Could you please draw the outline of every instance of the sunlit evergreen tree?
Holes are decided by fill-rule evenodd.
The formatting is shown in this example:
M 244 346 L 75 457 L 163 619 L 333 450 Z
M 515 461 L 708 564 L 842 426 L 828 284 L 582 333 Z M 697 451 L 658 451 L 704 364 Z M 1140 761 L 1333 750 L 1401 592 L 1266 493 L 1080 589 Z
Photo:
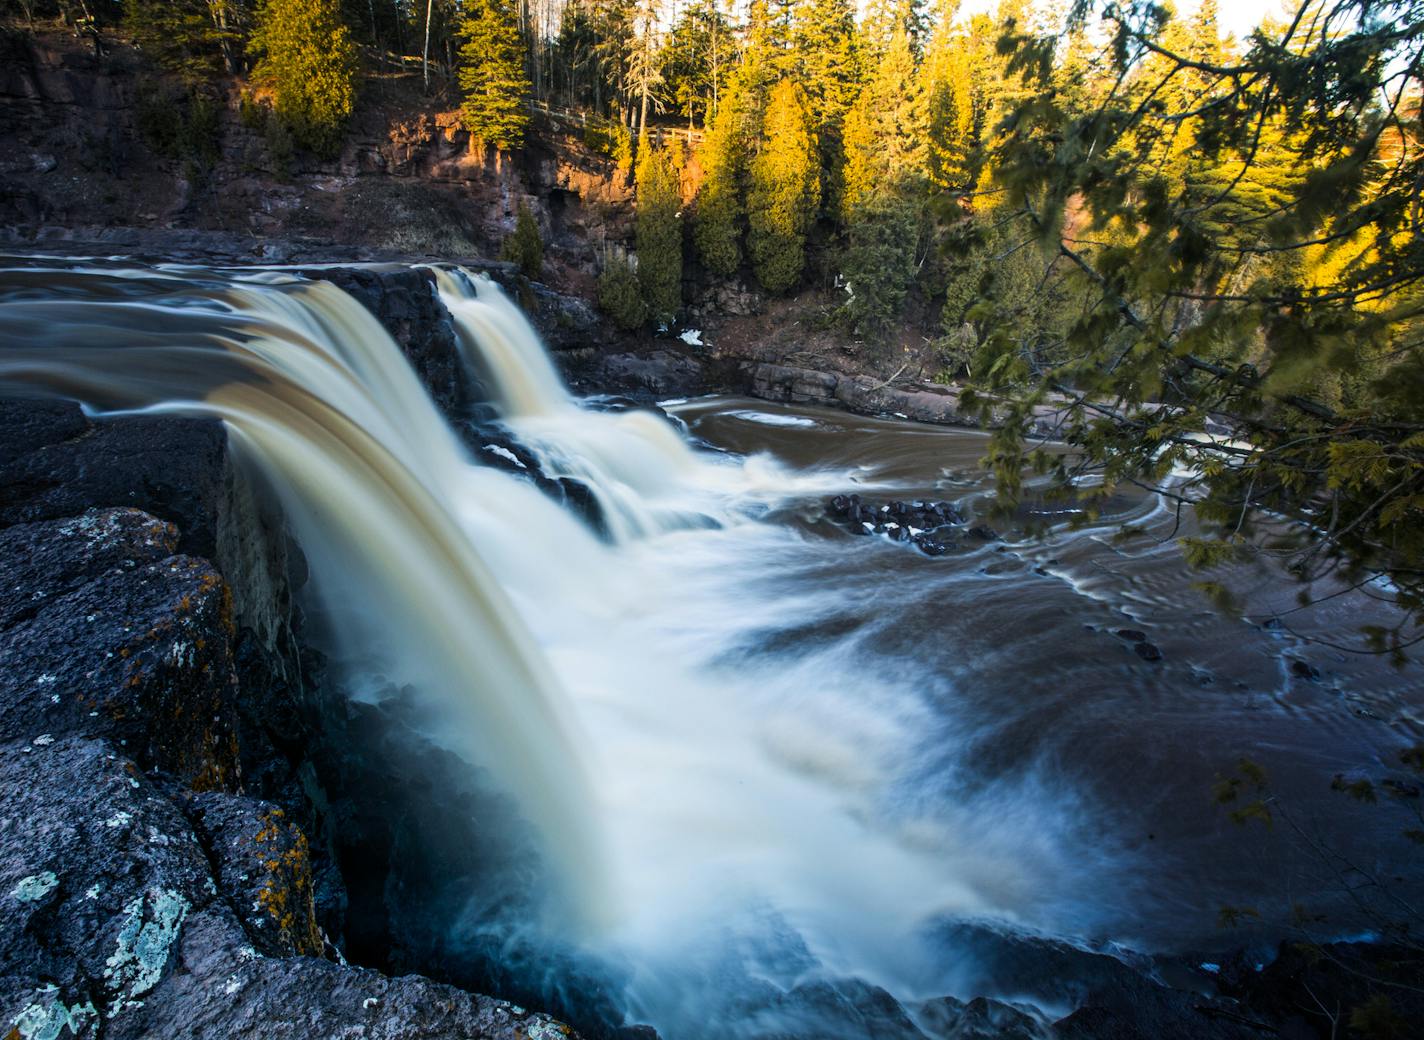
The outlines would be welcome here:
M 338 0 L 263 0 L 256 11 L 256 24 L 249 48 L 260 58 L 254 76 L 272 85 L 276 112 L 299 144 L 319 153 L 332 154 L 340 147 L 341 136 L 354 108 L 358 68 L 357 52 L 349 28 L 342 22 Z
M 760 149 L 751 163 L 748 199 L 748 249 L 758 282 L 771 293 L 782 293 L 797 285 L 804 267 L 806 235 L 816 215 L 820 198 L 820 162 L 817 141 L 801 88 L 788 78 L 773 88 L 765 113 Z
M 639 141 L 636 173 L 637 201 L 635 228 L 637 260 L 637 276 L 648 316 L 656 325 L 667 326 L 673 323 L 681 307 L 683 240 L 679 175 L 666 149 L 654 146 L 645 135 Z
M 532 86 L 525 68 L 525 49 L 520 36 L 514 9 L 503 0 L 470 0 L 457 29 L 461 38 L 459 80 L 464 97 L 461 107 L 461 123 L 476 139 L 501 150 L 516 148 L 522 144 L 529 120 L 526 104 Z

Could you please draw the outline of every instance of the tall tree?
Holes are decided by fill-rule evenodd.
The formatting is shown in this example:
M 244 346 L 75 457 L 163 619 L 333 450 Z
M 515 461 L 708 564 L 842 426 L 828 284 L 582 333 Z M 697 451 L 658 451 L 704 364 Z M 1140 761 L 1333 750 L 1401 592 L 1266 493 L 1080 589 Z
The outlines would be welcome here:
M 532 87 L 524 65 L 525 54 L 514 9 L 503 0 L 470 0 L 457 29 L 461 38 L 459 80 L 465 98 L 461 106 L 461 123 L 477 139 L 502 151 L 522 146 L 529 119 L 526 104 Z
M 796 286 L 804 267 L 806 234 L 815 218 L 820 198 L 820 163 L 816 137 L 801 88 L 789 79 L 781 81 L 772 91 L 765 113 L 761 147 L 751 163 L 748 199 L 748 249 L 757 279 L 768 292 L 782 293 Z
M 254 76 L 271 84 L 275 97 L 275 110 L 299 144 L 319 153 L 332 154 L 340 147 L 341 136 L 354 108 L 358 68 L 357 52 L 348 27 L 342 22 L 338 0 L 262 0 L 257 10 L 255 29 L 249 47 L 260 58 Z
M 644 134 L 639 141 L 636 173 L 637 201 L 635 228 L 637 259 L 637 276 L 648 315 L 655 324 L 668 327 L 674 322 L 681 307 L 683 244 L 679 174 L 666 149 L 652 145 Z
M 853 292 L 847 310 L 855 325 L 864 331 L 885 326 L 899 311 L 917 271 L 920 228 L 926 201 L 924 96 L 909 31 L 897 24 L 874 77 L 867 84 L 846 118 L 844 137 L 846 159 L 841 209 L 850 236 L 842 267 Z

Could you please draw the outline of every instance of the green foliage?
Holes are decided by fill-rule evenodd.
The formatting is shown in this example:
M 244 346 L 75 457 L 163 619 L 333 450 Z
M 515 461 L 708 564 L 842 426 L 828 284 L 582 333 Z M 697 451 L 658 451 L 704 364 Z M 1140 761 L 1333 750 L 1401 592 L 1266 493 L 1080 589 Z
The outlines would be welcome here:
M 207 167 L 218 159 L 221 148 L 221 105 L 202 89 L 177 89 L 142 80 L 136 92 L 136 121 L 140 134 L 152 150 L 165 158 L 184 161 L 197 168 Z
M 849 239 L 842 266 L 850 298 L 844 309 L 854 328 L 863 334 L 871 334 L 885 330 L 899 317 L 915 277 L 917 247 L 920 241 L 923 208 L 921 201 L 878 192 L 857 205 L 850 218 Z
M 353 111 L 358 69 L 357 52 L 348 27 L 342 22 L 339 0 L 260 0 L 250 50 L 261 58 L 253 75 L 273 88 L 275 114 L 282 120 L 296 145 L 328 157 L 339 150 L 344 129 Z
M 464 96 L 461 111 L 462 125 L 477 139 L 500 150 L 516 149 L 522 145 L 529 119 L 525 105 L 532 87 L 525 69 L 525 51 L 519 32 L 515 9 L 503 0 L 470 0 L 459 23 L 460 49 L 459 83 Z
M 240 48 L 241 38 L 235 27 L 237 23 L 236 14 L 227 3 L 211 3 L 207 0 L 123 0 L 124 23 L 139 49 L 160 67 L 193 83 L 220 74 L 224 69 L 224 55 Z
M 504 242 L 502 250 L 503 259 L 517 264 L 524 275 L 531 280 L 537 280 L 541 275 L 544 252 L 543 244 L 535 218 L 527 205 L 521 203 L 518 207 L 515 230 Z
M 662 83 L 677 112 L 690 122 L 709 115 L 735 57 L 736 42 L 730 25 L 714 0 L 697 0 L 683 8 L 660 55 Z
M 635 228 L 637 259 L 637 276 L 648 315 L 656 325 L 670 326 L 681 307 L 683 240 L 679 175 L 666 149 L 653 146 L 645 136 L 639 142 L 639 159 L 636 173 L 637 205 Z
M 784 80 L 772 90 L 761 135 L 762 146 L 750 166 L 750 186 L 747 201 L 749 230 L 748 248 L 758 281 L 770 293 L 783 293 L 798 284 L 805 262 L 805 236 L 814 220 L 820 200 L 820 169 L 818 149 L 801 89 L 791 80 Z
M 633 137 L 627 127 L 621 123 L 602 120 L 590 120 L 584 128 L 583 139 L 586 146 L 614 160 L 619 170 L 626 173 L 632 167 L 633 157 Z
M 1005 89 L 1003 131 L 992 144 L 989 176 L 1000 204 L 1058 258 L 1051 275 L 1074 304 L 1061 321 L 1033 335 L 1018 327 L 994 332 L 1002 357 L 1036 337 L 1032 365 L 1007 364 L 978 377 L 1010 424 L 994 437 L 992 456 L 1009 497 L 1030 451 L 1033 407 L 1054 398 L 1068 406 L 1062 434 L 1079 452 L 1052 475 L 1067 492 L 1088 472 L 1160 487 L 1173 471 L 1196 474 L 1166 491 L 1191 503 L 1208 533 L 1246 551 L 1279 559 L 1306 584 L 1325 577 L 1352 584 L 1387 575 L 1406 616 L 1392 627 L 1362 630 L 1365 648 L 1399 657 L 1424 631 L 1424 348 L 1424 250 L 1412 229 L 1424 154 L 1418 143 L 1422 10 L 1412 0 L 1348 0 L 1327 19 L 1321 0 L 1304 0 L 1287 46 L 1283 26 L 1268 26 L 1235 51 L 1221 39 L 1210 4 L 1188 23 L 1174 23 L 1161 8 L 1134 2 L 1107 10 L 1108 43 L 1091 59 L 1081 38 L 1059 61 L 1057 40 L 1018 30 L 1003 41 L 1018 83 Z M 1208 419 L 1231 429 L 1231 445 L 1201 441 Z M 1093 4 L 1078 0 L 1073 13 L 1083 19 Z
M 694 227 L 694 238 L 703 264 L 715 275 L 729 276 L 736 272 L 741 262 L 741 229 L 743 214 L 740 179 L 745 156 L 745 146 L 741 133 L 739 100 L 734 98 L 722 106 L 705 138 L 700 155 L 704 171 L 704 179 L 699 192 Z
M 630 331 L 640 328 L 647 319 L 647 309 L 634 265 L 622 256 L 611 256 L 606 259 L 598 284 L 599 307 L 621 328 Z

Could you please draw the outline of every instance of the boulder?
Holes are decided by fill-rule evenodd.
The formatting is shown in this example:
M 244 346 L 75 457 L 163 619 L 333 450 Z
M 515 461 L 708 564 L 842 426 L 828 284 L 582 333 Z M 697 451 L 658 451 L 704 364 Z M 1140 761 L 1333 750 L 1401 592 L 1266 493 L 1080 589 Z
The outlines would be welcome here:
M 233 786 L 238 780 L 236 681 L 231 650 L 233 631 L 229 593 L 221 576 L 205 560 L 171 553 L 179 538 L 172 526 L 135 510 L 93 510 L 78 518 L 17 525 L 0 531 L 0 586 L 9 593 L 0 616 L 0 741 L 43 741 L 67 735 L 105 736 L 122 745 L 147 768 L 162 769 L 199 788 Z

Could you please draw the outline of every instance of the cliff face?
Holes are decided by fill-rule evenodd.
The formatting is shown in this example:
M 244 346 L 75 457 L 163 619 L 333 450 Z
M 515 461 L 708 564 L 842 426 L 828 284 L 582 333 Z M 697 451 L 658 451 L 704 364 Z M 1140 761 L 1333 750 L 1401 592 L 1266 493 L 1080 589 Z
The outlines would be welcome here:
M 101 57 L 87 44 L 61 34 L 0 36 L 0 141 L 0 224 L 36 229 L 49 225 L 91 229 L 115 227 L 219 230 L 250 238 L 253 255 L 281 259 L 282 247 L 274 238 L 339 242 L 348 250 L 453 259 L 497 255 L 522 203 L 536 215 L 546 244 L 548 281 L 567 291 L 590 293 L 602 242 L 623 240 L 631 232 L 632 182 L 611 160 L 585 147 L 576 130 L 543 120 L 528 147 L 513 156 L 475 148 L 445 99 L 422 97 L 417 76 L 370 78 L 340 154 L 331 160 L 284 156 L 255 119 L 243 119 L 240 102 L 247 85 L 232 80 L 212 85 L 221 100 L 216 131 L 197 148 L 160 150 L 148 125 L 155 106 L 182 106 L 182 88 L 154 74 L 135 50 L 113 40 Z

